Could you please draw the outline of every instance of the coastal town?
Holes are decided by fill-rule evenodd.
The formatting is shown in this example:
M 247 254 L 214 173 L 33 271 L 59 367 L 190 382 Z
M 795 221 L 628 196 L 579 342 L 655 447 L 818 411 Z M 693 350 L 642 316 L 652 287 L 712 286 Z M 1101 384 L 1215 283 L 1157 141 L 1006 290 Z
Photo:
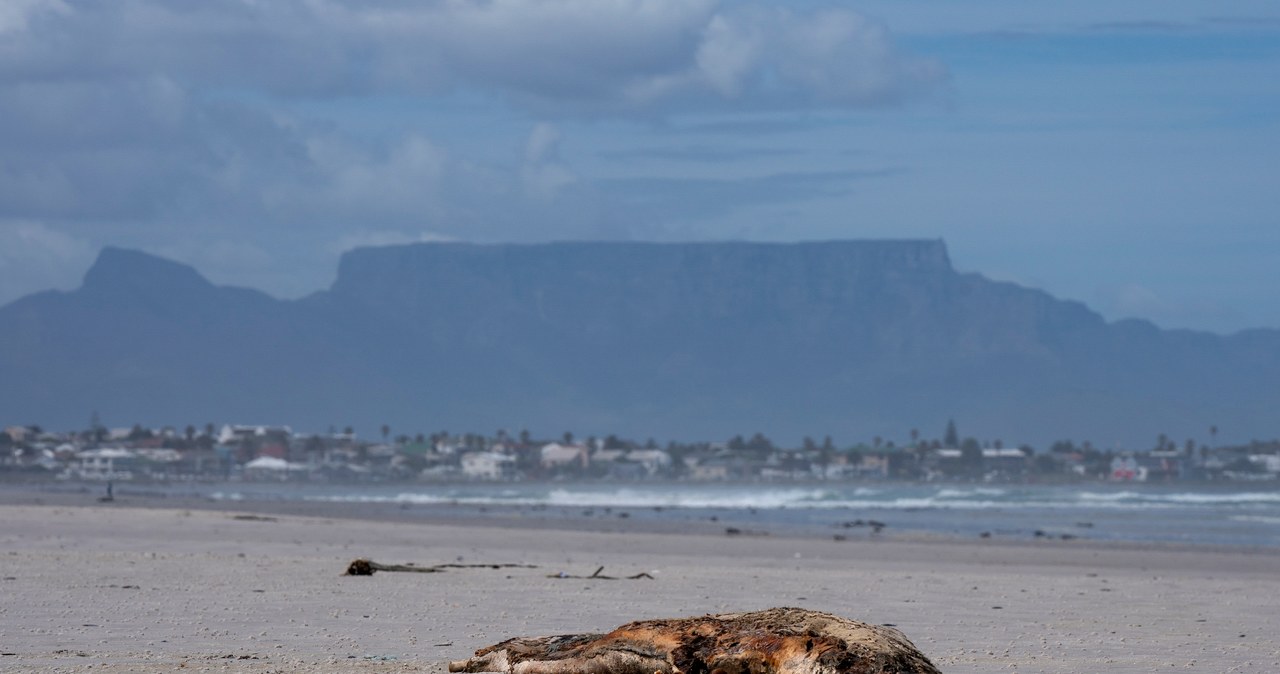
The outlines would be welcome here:
M 556 480 L 671 481 L 958 481 L 1000 483 L 1142 482 L 1280 482 L 1280 440 L 1256 441 L 1243 445 L 1179 444 L 1161 434 L 1149 449 L 1134 452 L 1100 449 L 1087 442 L 1060 441 L 1042 449 L 960 437 L 953 422 L 940 439 L 925 440 L 913 429 L 908 443 L 881 439 L 840 447 L 829 438 L 806 438 L 797 446 L 780 446 L 761 434 L 734 437 L 722 442 L 639 442 L 614 436 L 578 438 L 568 432 L 555 439 L 537 439 L 528 432 L 483 434 L 393 434 L 385 424 L 369 439 L 349 427 L 318 433 L 299 433 L 284 425 L 215 425 L 151 428 L 139 425 L 111 429 L 95 422 L 83 431 L 55 432 L 36 426 L 11 425 L 0 432 L 0 480 L 39 480 L 327 482 L 419 482 Z

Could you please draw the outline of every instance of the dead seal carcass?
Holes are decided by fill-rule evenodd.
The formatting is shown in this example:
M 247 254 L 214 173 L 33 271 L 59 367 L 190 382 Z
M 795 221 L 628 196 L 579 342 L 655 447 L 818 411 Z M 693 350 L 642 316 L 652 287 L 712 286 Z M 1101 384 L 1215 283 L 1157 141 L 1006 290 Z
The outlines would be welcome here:
M 776 608 L 756 612 L 721 614 L 690 618 L 645 620 L 626 624 L 606 634 L 586 634 L 528 638 L 518 637 L 478 650 L 473 658 L 449 663 L 449 672 L 500 672 L 506 674 L 938 674 L 938 670 L 901 632 L 891 627 L 872 625 L 826 613 L 795 608 Z

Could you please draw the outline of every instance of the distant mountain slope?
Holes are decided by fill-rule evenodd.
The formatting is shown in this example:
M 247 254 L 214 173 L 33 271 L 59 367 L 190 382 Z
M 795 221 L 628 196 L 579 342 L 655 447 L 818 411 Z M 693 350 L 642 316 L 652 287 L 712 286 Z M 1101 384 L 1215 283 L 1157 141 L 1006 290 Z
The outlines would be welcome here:
M 251 290 L 213 286 L 188 267 L 134 251 L 105 248 L 77 291 L 37 293 L 0 309 L 0 422 L 79 428 L 95 410 L 112 424 L 271 421 L 312 428 L 351 424 L 368 431 L 386 422 L 399 431 L 520 429 L 712 439 L 759 431 L 793 441 L 806 434 L 851 441 L 877 435 L 904 439 L 912 427 L 932 438 L 953 417 L 965 432 L 1038 443 L 1061 437 L 1143 446 L 1158 434 L 1202 438 L 1211 423 L 1233 437 L 1274 436 L 1280 382 L 1280 332 L 1261 330 L 1226 336 L 1160 329 L 1139 320 L 1109 324 L 1081 304 L 1057 300 L 1042 292 L 954 271 L 940 241 L 845 241 L 795 244 L 711 243 L 561 243 L 537 245 L 426 244 L 354 250 L 343 257 L 333 288 L 298 301 L 280 301 Z

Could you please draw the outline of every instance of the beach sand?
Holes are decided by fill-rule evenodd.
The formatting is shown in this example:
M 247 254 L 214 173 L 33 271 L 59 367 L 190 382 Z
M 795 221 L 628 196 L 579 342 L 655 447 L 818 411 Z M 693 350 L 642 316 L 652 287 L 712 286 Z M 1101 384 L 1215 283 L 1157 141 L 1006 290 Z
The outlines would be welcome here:
M 370 517 L 370 512 L 336 506 L 312 516 L 243 504 L 236 511 L 97 503 L 71 496 L 52 506 L 8 502 L 0 513 L 0 671 L 111 672 L 443 672 L 445 663 L 508 637 L 607 630 L 630 620 L 787 606 L 805 607 L 898 627 L 945 672 L 1280 672 L 1280 555 L 1275 551 L 1222 550 L 1098 544 L 1079 541 L 917 541 L 865 536 L 842 541 L 812 538 L 616 530 L 626 523 L 571 531 L 512 519 L 480 526 Z M 379 573 L 371 577 L 342 577 L 346 564 L 359 556 L 385 563 L 521 563 L 539 568 L 453 569 L 440 574 Z M 654 580 L 593 580 L 549 578 L 547 574 L 589 575 L 600 566 L 611 576 L 651 573 Z

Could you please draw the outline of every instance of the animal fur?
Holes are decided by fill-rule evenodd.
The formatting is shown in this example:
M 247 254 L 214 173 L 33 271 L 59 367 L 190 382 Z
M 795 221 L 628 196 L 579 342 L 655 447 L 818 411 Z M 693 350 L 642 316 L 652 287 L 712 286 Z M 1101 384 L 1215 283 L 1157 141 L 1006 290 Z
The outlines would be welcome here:
M 711 615 L 691 618 L 646 620 L 626 624 L 607 634 L 589 634 L 511 639 L 476 651 L 475 658 L 449 663 L 449 672 L 500 672 L 504 674 L 938 674 L 938 670 L 898 629 L 868 624 L 825 613 L 794 608 L 776 608 L 757 612 Z

